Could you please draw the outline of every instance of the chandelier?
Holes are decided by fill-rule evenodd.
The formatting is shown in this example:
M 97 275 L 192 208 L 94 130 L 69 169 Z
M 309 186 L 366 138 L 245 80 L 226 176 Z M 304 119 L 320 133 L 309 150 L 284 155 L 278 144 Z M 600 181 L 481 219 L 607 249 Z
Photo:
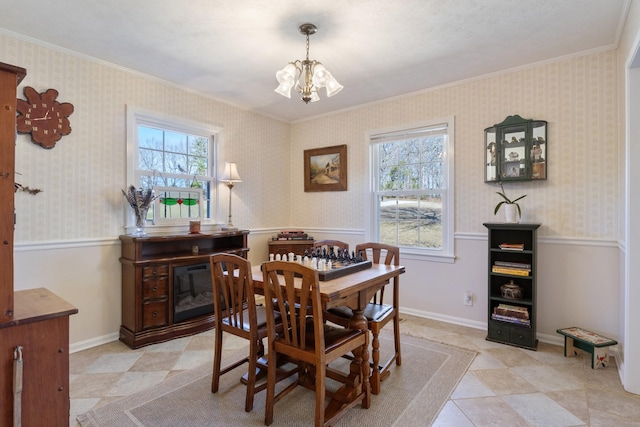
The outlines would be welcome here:
M 274 91 L 288 98 L 291 98 L 291 89 L 293 88 L 302 95 L 302 99 L 305 103 L 314 102 L 319 100 L 318 92 L 320 88 L 326 87 L 327 97 L 331 97 L 341 91 L 343 87 L 321 63 L 317 61 L 309 59 L 309 36 L 316 33 L 317 28 L 314 24 L 307 23 L 300 25 L 299 30 L 301 34 L 306 35 L 306 60 L 295 60 L 276 73 L 276 78 L 279 85 Z

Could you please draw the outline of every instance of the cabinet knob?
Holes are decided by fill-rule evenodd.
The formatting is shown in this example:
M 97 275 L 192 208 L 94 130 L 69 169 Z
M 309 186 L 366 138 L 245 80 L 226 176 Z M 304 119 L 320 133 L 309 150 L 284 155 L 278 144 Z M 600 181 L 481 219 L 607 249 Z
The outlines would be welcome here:
M 158 288 L 156 287 L 158 286 L 154 286 L 152 289 L 153 292 L 156 292 Z
M 58 353 L 64 353 L 64 348 L 59 348 L 58 351 Z
M 158 314 L 155 310 L 152 314 L 153 317 L 157 317 Z
M 152 269 L 152 274 L 156 275 L 157 274 L 157 270 L 155 269 L 156 268 Z
M 59 386 L 58 389 L 58 391 L 64 391 L 64 387 L 63 386 Z

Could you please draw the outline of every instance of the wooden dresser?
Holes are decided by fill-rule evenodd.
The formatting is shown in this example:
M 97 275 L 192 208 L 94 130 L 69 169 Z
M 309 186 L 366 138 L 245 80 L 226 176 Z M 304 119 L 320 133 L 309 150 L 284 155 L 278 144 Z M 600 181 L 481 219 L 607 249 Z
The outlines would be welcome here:
M 0 63 L 0 196 L 2 200 L 0 204 L 0 426 L 20 425 L 24 427 L 39 426 L 68 426 L 70 413 L 69 386 L 69 315 L 77 313 L 77 309 L 67 302 L 43 288 L 14 292 L 13 262 L 16 113 L 16 86 L 27 74 L 23 68 Z M 22 375 L 14 372 L 14 358 L 22 354 Z M 21 388 L 21 393 L 14 394 L 14 390 Z M 14 407 L 20 407 L 21 411 L 14 411 Z M 20 401 L 20 406 L 15 405 L 15 401 Z
M 46 289 L 41 288 L 14 292 L 15 308 L 13 320 L 0 324 L 0 403 L 1 412 L 0 425 L 5 426 L 13 425 L 13 415 L 14 354 L 17 348 L 21 349 L 23 364 L 23 371 L 21 401 L 21 418 L 23 427 L 36 426 L 68 426 L 70 413 L 69 378 L 69 316 L 78 312 L 76 308 Z
M 304 255 L 304 251 L 313 249 L 314 239 L 291 239 L 289 240 L 269 240 L 268 244 L 269 248 L 269 254 L 275 254 L 286 255 L 291 252 L 297 255 Z

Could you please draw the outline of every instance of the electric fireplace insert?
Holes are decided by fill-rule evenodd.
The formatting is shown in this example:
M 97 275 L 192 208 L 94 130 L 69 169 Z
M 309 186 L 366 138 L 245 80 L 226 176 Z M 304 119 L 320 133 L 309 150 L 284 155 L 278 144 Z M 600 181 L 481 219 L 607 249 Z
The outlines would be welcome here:
M 174 283 L 173 286 L 173 300 L 174 309 L 173 316 L 174 322 L 178 322 L 204 315 L 214 313 L 214 303 L 210 267 L 209 263 L 178 266 L 174 267 L 173 272 Z

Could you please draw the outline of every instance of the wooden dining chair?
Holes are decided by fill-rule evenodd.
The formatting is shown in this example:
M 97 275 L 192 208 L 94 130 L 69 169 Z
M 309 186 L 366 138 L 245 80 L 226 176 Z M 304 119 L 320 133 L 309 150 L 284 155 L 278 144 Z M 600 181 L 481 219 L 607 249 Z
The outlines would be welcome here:
M 314 249 L 321 248 L 325 248 L 329 254 L 336 249 L 345 250 L 349 250 L 349 244 L 343 241 L 326 239 L 324 240 L 318 240 L 314 241 L 313 246 Z
M 359 402 L 366 408 L 369 400 L 368 363 L 362 360 L 360 355 L 368 349 L 368 332 L 326 325 L 323 321 L 318 271 L 293 262 L 272 261 L 262 264 L 265 299 L 267 315 L 268 343 L 268 364 L 267 391 L 265 413 L 265 425 L 271 425 L 273 421 L 275 403 L 294 389 L 298 384 L 315 391 L 315 427 L 331 425 L 349 409 Z M 298 379 L 275 395 L 276 370 L 274 361 L 280 355 L 298 362 Z M 349 378 L 348 374 L 328 370 L 327 365 L 352 351 L 355 356 L 354 362 L 359 368 L 356 376 Z M 328 375 L 334 380 L 355 387 L 355 392 L 349 394 L 343 387 L 337 391 L 326 390 L 326 379 Z M 276 312 L 280 313 L 284 329 L 283 334 L 278 334 L 275 327 Z M 341 399 L 341 405 L 325 405 L 325 397 Z M 296 302 L 303 302 L 298 309 L 294 308 Z M 348 396 L 338 396 L 341 391 Z M 294 282 L 299 282 L 300 286 L 296 286 Z
M 399 277 L 395 276 L 391 289 L 391 304 L 384 304 L 386 286 L 376 293 L 366 307 L 363 313 L 367 320 L 369 330 L 372 332 L 372 358 L 371 389 L 373 394 L 380 394 L 381 382 L 389 376 L 389 369 L 395 360 L 396 365 L 401 365 L 401 352 L 399 318 Z M 371 242 L 356 245 L 356 255 L 362 254 L 364 258 L 377 264 L 400 265 L 399 247 L 380 243 Z M 393 321 L 395 352 L 380 366 L 379 336 L 380 332 L 392 319 Z M 331 322 L 346 328 L 353 314 L 352 310 L 345 306 L 328 309 L 324 317 Z
M 256 373 L 259 368 L 266 372 L 266 360 L 260 360 L 264 353 L 263 339 L 267 337 L 266 320 L 266 310 L 264 306 L 256 305 L 250 262 L 244 258 L 233 254 L 220 253 L 210 256 L 211 271 L 214 297 L 215 329 L 215 346 L 211 390 L 213 394 L 218 392 L 220 376 L 248 362 L 248 371 L 246 377 L 246 384 L 245 411 L 250 412 L 253 407 L 254 395 L 266 388 L 266 383 L 256 386 Z M 221 369 L 223 331 L 242 338 L 249 340 L 249 352 L 247 356 Z M 293 374 L 297 371 L 278 371 L 278 380 Z M 280 317 L 276 315 L 273 320 L 281 328 Z

